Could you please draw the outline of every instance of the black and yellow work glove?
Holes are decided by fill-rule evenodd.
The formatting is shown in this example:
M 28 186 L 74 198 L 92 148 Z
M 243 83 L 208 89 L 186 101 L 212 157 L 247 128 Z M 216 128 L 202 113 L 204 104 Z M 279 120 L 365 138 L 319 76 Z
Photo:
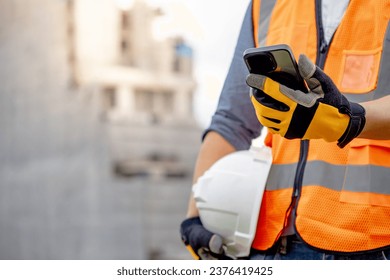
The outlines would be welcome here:
M 222 238 L 218 235 L 211 232 L 204 228 L 201 221 L 199 217 L 193 217 L 195 218 L 190 218 L 183 221 L 180 228 L 181 237 L 183 241 L 187 248 L 195 259 L 207 260 L 220 259 L 228 259 L 228 257 L 224 255 L 223 244 Z
M 309 89 L 308 93 L 292 89 L 278 83 L 269 78 L 261 75 L 253 74 L 248 75 L 246 81 L 251 88 L 251 100 L 255 108 L 256 114 L 261 124 L 269 128 L 271 132 L 279 134 L 288 139 L 323 139 L 329 142 L 338 141 L 337 145 L 342 148 L 359 135 L 365 124 L 365 111 L 363 107 L 357 103 L 349 102 L 346 97 L 341 94 L 331 79 L 318 67 L 311 62 L 304 54 L 299 57 L 298 67 L 301 75 L 306 82 Z

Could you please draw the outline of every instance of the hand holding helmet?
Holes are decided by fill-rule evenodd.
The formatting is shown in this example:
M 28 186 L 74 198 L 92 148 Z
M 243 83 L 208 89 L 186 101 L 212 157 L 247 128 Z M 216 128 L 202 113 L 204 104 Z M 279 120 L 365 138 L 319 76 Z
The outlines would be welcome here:
M 180 230 L 183 241 L 187 248 L 191 253 L 195 259 L 207 260 L 216 259 L 228 259 L 224 254 L 223 246 L 223 242 L 222 238 L 218 235 L 211 232 L 204 228 L 201 221 L 199 217 L 195 217 L 186 219 L 182 222 Z
M 193 187 L 193 193 L 200 217 L 185 220 L 181 226 L 182 239 L 187 247 L 199 258 L 212 258 L 223 259 L 230 258 L 234 259 L 247 257 L 250 253 L 251 245 L 255 235 L 259 211 L 265 186 L 272 160 L 271 152 L 267 147 L 253 148 L 251 150 L 234 152 L 220 159 L 211 166 Z

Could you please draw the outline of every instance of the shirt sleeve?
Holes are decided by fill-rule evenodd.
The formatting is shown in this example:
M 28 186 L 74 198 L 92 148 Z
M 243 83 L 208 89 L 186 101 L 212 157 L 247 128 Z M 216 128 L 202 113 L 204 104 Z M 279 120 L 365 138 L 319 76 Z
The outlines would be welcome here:
M 243 52 L 247 49 L 255 46 L 253 36 L 252 13 L 252 5 L 250 4 L 246 12 L 238 38 L 231 64 L 220 95 L 217 108 L 211 120 L 209 127 L 203 133 L 202 140 L 206 136 L 208 132 L 213 131 L 217 132 L 238 150 L 244 150 L 249 148 L 253 139 L 259 136 L 261 131 L 262 127 L 257 118 L 249 96 L 249 88 L 246 84 L 246 77 L 249 73 L 243 59 Z

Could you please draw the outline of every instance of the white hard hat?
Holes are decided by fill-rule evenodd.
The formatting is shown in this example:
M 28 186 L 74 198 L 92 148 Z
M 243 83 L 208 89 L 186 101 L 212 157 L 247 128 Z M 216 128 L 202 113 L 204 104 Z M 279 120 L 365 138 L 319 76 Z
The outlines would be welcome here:
M 200 218 L 204 227 L 210 231 L 219 235 L 223 238 L 226 255 L 236 258 L 249 256 L 251 245 L 255 236 L 260 207 L 268 175 L 272 162 L 271 150 L 267 147 L 253 147 L 249 150 L 234 152 L 222 158 L 216 162 L 201 176 L 193 187 L 193 191 Z

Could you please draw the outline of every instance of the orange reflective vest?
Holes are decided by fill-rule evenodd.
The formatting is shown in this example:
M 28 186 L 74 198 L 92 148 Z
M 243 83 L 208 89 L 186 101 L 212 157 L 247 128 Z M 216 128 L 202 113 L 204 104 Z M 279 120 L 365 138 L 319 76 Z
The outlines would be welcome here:
M 259 250 L 266 250 L 274 244 L 281 234 L 291 211 L 295 211 L 295 228 L 298 235 L 310 246 L 331 252 L 355 252 L 375 250 L 390 246 L 390 141 L 383 141 L 364 139 L 356 139 L 343 149 L 338 148 L 336 143 L 329 143 L 322 140 L 288 140 L 276 135 L 268 135 L 265 143 L 273 148 L 273 163 L 262 202 L 256 236 L 252 246 Z M 371 0 L 367 1 L 351 0 L 343 18 L 329 45 L 324 43 L 320 19 L 320 4 L 312 0 L 271 1 L 267 0 L 253 0 L 253 27 L 256 45 L 271 45 L 283 43 L 290 45 L 295 55 L 305 53 L 327 73 L 350 101 L 359 102 L 377 99 L 390 93 L 390 0 Z

